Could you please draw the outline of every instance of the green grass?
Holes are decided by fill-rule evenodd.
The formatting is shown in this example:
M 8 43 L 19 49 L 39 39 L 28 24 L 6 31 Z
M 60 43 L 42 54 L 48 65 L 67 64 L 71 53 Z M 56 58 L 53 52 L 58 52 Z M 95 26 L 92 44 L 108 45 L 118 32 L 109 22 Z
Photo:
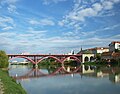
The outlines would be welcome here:
M 9 77 L 8 73 L 6 72 L 8 71 L 4 71 L 0 69 L 0 78 L 3 84 L 4 90 L 4 94 L 27 94 L 25 90 L 21 87 L 21 85 L 16 83 L 16 82 L 13 78 Z

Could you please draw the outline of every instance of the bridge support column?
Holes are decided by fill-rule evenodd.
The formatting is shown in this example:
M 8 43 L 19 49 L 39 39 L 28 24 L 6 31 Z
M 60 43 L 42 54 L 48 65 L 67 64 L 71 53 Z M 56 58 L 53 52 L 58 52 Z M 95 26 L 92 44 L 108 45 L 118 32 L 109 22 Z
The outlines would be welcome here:
M 38 68 L 38 64 L 33 64 L 33 68 Z

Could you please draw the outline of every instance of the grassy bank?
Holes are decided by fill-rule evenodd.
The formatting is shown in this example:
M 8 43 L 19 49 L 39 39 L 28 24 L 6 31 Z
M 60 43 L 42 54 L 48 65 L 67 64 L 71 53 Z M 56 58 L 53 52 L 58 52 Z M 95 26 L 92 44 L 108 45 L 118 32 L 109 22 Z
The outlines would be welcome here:
M 4 94 L 27 94 L 23 88 L 22 88 L 20 84 L 17 84 L 15 80 L 13 78 L 9 77 L 7 71 L 4 71 L 0 69 L 0 78 L 3 84 L 4 90 Z

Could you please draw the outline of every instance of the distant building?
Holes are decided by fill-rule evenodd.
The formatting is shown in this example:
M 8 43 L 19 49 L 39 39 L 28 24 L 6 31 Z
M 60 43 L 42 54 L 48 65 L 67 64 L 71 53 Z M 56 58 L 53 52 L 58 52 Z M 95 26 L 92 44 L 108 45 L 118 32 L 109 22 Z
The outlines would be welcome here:
M 87 49 L 90 51 L 94 54 L 95 54 L 99 53 L 100 54 L 104 52 L 109 52 L 109 48 L 107 47 L 94 47 L 96 48 Z
M 11 64 L 17 64 L 19 62 L 15 60 L 16 61 L 11 61 Z
M 100 54 L 104 52 L 109 52 L 109 48 L 107 47 L 96 47 L 94 48 L 87 49 L 85 50 L 81 50 L 78 54 L 80 53 L 89 54 L 87 53 L 91 54 L 95 54 L 100 53 Z
M 67 53 L 67 55 L 75 55 L 74 49 L 73 51 L 72 49 L 70 53 Z
M 102 59 L 109 60 L 114 59 L 115 60 L 119 60 L 120 58 L 120 41 L 114 41 L 110 43 L 109 46 L 109 52 L 106 52 L 102 53 L 101 58 Z
M 104 52 L 106 53 L 102 53 L 101 58 L 102 59 L 111 60 L 112 59 L 119 60 L 120 58 L 120 52 Z
M 110 43 L 109 46 L 109 51 L 112 52 L 116 52 L 116 50 L 119 50 L 120 52 L 120 41 L 114 41 Z
M 67 53 L 67 55 L 75 55 L 74 49 L 73 51 L 72 49 L 70 53 Z M 70 60 L 74 60 L 72 58 L 68 57 L 67 60 L 69 61 Z

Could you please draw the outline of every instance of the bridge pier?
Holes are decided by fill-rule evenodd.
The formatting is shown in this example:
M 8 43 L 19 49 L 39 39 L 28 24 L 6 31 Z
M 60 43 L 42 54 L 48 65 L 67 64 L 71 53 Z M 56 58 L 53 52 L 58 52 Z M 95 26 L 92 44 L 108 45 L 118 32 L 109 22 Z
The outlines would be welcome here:
M 38 68 L 38 64 L 33 64 L 33 68 Z

